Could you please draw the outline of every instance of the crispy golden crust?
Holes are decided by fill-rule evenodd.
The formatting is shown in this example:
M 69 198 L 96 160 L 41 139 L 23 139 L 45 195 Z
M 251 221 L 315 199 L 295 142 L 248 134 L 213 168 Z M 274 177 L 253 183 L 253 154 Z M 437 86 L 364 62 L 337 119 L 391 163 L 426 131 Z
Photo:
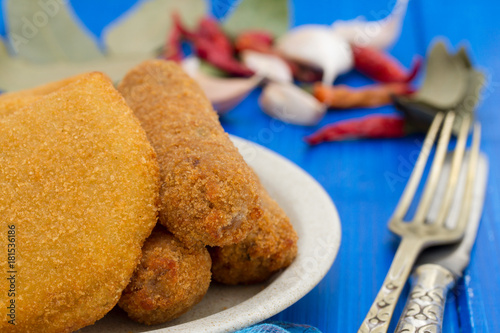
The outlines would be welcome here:
M 224 284 L 249 284 L 262 282 L 267 279 L 275 272 L 290 265 L 297 253 L 297 243 L 298 237 L 285 213 L 276 202 L 269 195 L 262 186 L 261 191 L 263 217 L 258 221 L 258 226 L 242 243 L 221 247 L 208 248 L 213 262 L 212 269 L 213 279 Z
M 0 118 L 19 110 L 41 98 L 73 82 L 86 77 L 89 74 L 87 73 L 59 81 L 51 82 L 41 86 L 26 90 L 19 91 L 0 94 Z
M 158 156 L 162 181 L 160 195 L 162 204 L 160 214 L 160 222 L 181 241 L 189 245 L 225 245 L 235 243 L 245 238 L 261 215 L 257 179 L 220 125 L 217 114 L 213 110 L 210 103 L 194 80 L 188 77 L 176 63 L 159 60 L 151 60 L 141 64 L 128 73 L 118 88 L 140 121 Z
M 149 325 L 164 323 L 178 317 L 186 312 L 201 300 L 208 290 L 211 277 L 211 259 L 206 248 L 202 247 L 189 248 L 184 245 L 162 227 L 158 225 L 143 246 L 143 256 L 136 270 L 130 283 L 123 293 L 118 305 L 126 311 L 131 319 Z
M 157 218 L 159 185 L 159 172 L 155 154 L 136 118 L 107 77 L 99 73 L 90 73 L 76 78 L 38 98 L 31 103 L 0 118 L 0 202 L 1 230 L 5 235 L 8 225 L 16 226 L 16 326 L 6 323 L 5 309 L 10 299 L 3 291 L 0 297 L 1 314 L 0 332 L 71 332 L 93 323 L 105 315 L 117 302 L 139 261 L 142 245 L 154 226 Z M 7 257 L 3 255 L 0 259 L 2 274 L 8 271 Z M 0 290 L 8 291 L 7 278 L 3 274 L 0 280 Z M 0 237 L 0 248 L 7 249 L 7 237 Z

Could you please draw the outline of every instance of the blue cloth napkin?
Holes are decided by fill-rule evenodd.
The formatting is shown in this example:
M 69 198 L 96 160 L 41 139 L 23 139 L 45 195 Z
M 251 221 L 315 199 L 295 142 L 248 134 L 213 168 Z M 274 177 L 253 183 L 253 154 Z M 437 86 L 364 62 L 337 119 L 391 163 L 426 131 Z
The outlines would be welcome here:
M 243 329 L 234 333 L 321 333 L 319 330 L 311 326 L 294 324 L 283 322 L 265 322 Z

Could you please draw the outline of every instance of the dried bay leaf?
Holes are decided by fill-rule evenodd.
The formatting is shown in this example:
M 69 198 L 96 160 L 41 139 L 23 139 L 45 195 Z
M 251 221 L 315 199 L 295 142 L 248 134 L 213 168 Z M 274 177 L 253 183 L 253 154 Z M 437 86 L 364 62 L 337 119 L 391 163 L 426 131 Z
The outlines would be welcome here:
M 55 15 L 48 20 L 45 34 L 36 34 L 27 46 L 26 52 L 9 55 L 5 48 L 0 50 L 0 90 L 9 91 L 25 89 L 87 71 L 103 71 L 115 81 L 120 80 L 127 71 L 141 61 L 153 57 L 158 56 L 171 26 L 171 14 L 176 10 L 187 25 L 194 25 L 206 11 L 206 4 L 204 0 L 143 0 L 107 27 L 103 34 L 105 54 L 101 53 L 92 39 L 78 23 L 77 19 L 66 5 L 54 8 Z M 267 3 L 261 0 L 247 0 L 234 10 L 234 15 L 227 22 L 229 28 L 236 21 L 236 26 L 242 29 L 255 28 L 268 29 L 278 34 L 285 32 L 288 27 L 288 10 L 286 1 L 278 0 Z M 23 17 L 39 15 L 40 5 L 33 1 L 26 5 L 29 0 L 8 0 L 10 5 L 9 22 L 17 22 L 17 31 L 23 32 Z M 50 15 L 50 11 L 45 10 L 46 15 Z M 43 42 L 43 38 L 49 39 Z M 271 27 L 267 26 L 270 21 Z M 241 20 L 242 15 L 245 19 Z
M 456 107 L 466 90 L 469 76 L 468 74 L 470 67 L 464 60 L 463 52 L 453 55 L 448 52 L 444 43 L 441 41 L 436 43 L 429 53 L 426 69 L 424 82 L 422 86 L 418 91 L 413 98 L 417 101 L 421 101 L 442 109 L 450 109 Z
M 454 109 L 455 113 L 456 113 L 459 120 L 463 119 L 464 116 L 470 116 L 474 121 L 475 115 L 475 109 L 480 99 L 481 91 L 484 86 L 485 81 L 485 77 L 483 73 L 474 69 L 469 72 L 469 76 L 467 88 L 464 97 Z M 453 125 L 453 129 L 454 133 L 459 133 L 460 126 L 461 122 L 456 120 Z
M 466 50 L 462 48 L 454 54 L 448 52 L 444 43 L 438 42 L 428 55 L 428 63 L 422 88 L 415 95 L 405 96 L 392 96 L 396 108 L 403 112 L 412 128 L 419 131 L 426 132 L 436 113 L 453 111 L 458 115 L 452 127 L 455 134 L 459 132 L 461 121 L 464 116 L 470 116 L 473 120 L 477 104 L 479 102 L 481 93 L 485 80 L 484 74 L 473 67 Z
M 7 49 L 7 48 L 3 39 L 3 38 L 0 37 L 0 59 L 2 59 L 9 56 Z
M 118 58 L 107 58 L 92 60 L 84 62 L 62 62 L 46 64 L 43 65 L 30 63 L 20 59 L 6 57 L 0 52 L 0 91 L 13 91 L 31 88 L 52 81 L 58 80 L 85 72 L 96 71 L 100 71 L 106 73 L 115 82 L 121 80 L 124 75 L 132 68 L 150 57 Z
M 222 21 L 222 26 L 225 32 L 233 37 L 247 30 L 265 30 L 271 33 L 276 37 L 280 36 L 286 33 L 289 27 L 289 15 L 288 0 L 242 0 L 227 18 Z
M 402 111 L 407 119 L 407 124 L 411 127 L 412 131 L 426 132 L 432 122 L 436 113 L 441 112 L 446 112 L 446 110 L 439 109 L 427 104 L 423 102 L 414 101 L 411 97 L 405 96 L 396 96 L 392 96 L 393 102 L 395 106 L 398 110 Z
M 7 19 L 9 49 L 16 58 L 35 63 L 51 63 L 63 61 L 73 61 L 78 62 L 105 58 L 96 43 L 68 6 L 66 1 L 7 0 L 5 4 Z
M 9 55 L 4 45 L 0 45 L 0 91 L 11 91 L 30 88 L 47 82 L 90 71 L 101 71 L 110 76 L 113 81 L 119 81 L 128 70 L 144 60 L 158 56 L 170 28 L 172 12 L 177 11 L 187 23 L 195 23 L 205 13 L 206 5 L 204 0 L 143 0 L 121 17 L 106 28 L 104 35 L 106 54 L 102 53 L 91 38 L 78 23 L 77 18 L 66 5 L 54 0 L 52 7 L 44 7 L 48 3 L 52 4 L 52 1 L 45 1 L 43 6 L 36 1 L 22 0 L 8 0 L 7 8 L 10 38 L 17 38 L 12 33 L 20 34 L 29 32 L 30 23 L 25 23 L 27 18 L 41 19 L 46 15 L 48 19 L 45 26 L 39 28 L 30 38 L 26 45 L 20 44 L 19 51 Z
M 215 1 L 211 1 L 212 8 L 212 12 L 215 17 L 219 20 L 221 20 L 230 15 L 238 5 L 241 0 L 219 0 Z
M 202 73 L 212 77 L 229 77 L 228 73 L 216 67 L 208 62 L 204 60 L 200 59 L 199 64 L 199 69 Z
M 187 26 L 194 26 L 198 21 L 206 12 L 206 2 L 202 0 L 145 0 L 141 1 L 104 29 L 103 37 L 107 53 L 111 55 L 144 55 L 157 56 L 164 45 L 167 36 L 172 26 L 172 13 L 177 12 Z

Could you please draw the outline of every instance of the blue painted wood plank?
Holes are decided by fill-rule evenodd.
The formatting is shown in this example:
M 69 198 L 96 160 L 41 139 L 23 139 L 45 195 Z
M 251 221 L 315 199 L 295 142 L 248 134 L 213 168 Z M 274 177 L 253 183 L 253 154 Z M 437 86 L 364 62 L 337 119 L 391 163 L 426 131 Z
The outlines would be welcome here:
M 491 260 L 499 256 L 500 248 L 498 242 L 500 231 L 498 223 L 500 219 L 499 199 L 500 174 L 498 169 L 499 161 L 499 145 L 500 141 L 498 127 L 500 123 L 500 117 L 497 109 L 500 101 L 498 90 L 500 86 L 498 79 L 500 72 L 500 62 L 497 55 L 500 50 L 500 43 L 498 19 L 497 13 L 500 8 L 498 2 L 488 1 L 483 1 L 473 4 L 463 1 L 453 3 L 449 1 L 439 2 L 424 0 L 419 2 L 426 19 L 426 24 L 422 25 L 425 43 L 429 43 L 436 35 L 446 35 L 454 46 L 465 40 L 477 64 L 487 73 L 489 85 L 483 94 L 483 99 L 478 111 L 478 117 L 483 126 L 483 138 L 482 149 L 488 156 L 490 160 L 490 176 L 484 214 L 478 234 L 477 243 L 473 252 L 471 264 L 464 278 L 455 291 L 458 301 L 458 311 L 463 332 L 500 332 L 500 305 L 498 298 L 500 291 L 500 264 L 498 260 Z

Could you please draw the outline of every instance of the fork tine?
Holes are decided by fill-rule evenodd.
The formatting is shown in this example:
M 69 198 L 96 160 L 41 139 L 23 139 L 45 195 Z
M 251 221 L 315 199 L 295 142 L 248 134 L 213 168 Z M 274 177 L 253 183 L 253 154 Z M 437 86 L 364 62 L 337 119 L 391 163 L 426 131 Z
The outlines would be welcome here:
M 469 156 L 469 160 L 467 164 L 467 176 L 466 180 L 465 189 L 461 202 L 462 202 L 462 208 L 460 214 L 460 218 L 457 225 L 456 231 L 457 235 L 463 235 L 468 219 L 470 213 L 470 209 L 472 200 L 472 196 L 474 185 L 475 176 L 477 171 L 477 167 L 479 158 L 479 150 L 481 134 L 481 125 L 477 122 L 474 127 L 472 146 L 470 150 Z
M 429 175 L 425 184 L 424 191 L 418 205 L 417 210 L 413 219 L 413 222 L 417 224 L 421 224 L 425 222 L 430 206 L 436 190 L 439 178 L 446 154 L 452 130 L 453 123 L 455 118 L 455 114 L 449 111 L 445 119 L 434 158 Z
M 466 174 L 465 188 L 461 198 L 460 216 L 457 227 L 448 229 L 434 224 L 421 223 L 427 214 L 429 203 L 425 201 L 434 196 L 437 177 L 440 175 L 448 145 L 455 115 L 451 112 L 445 117 L 438 113 L 432 124 L 412 174 L 396 210 L 389 224 L 389 229 L 402 236 L 402 240 L 395 255 L 392 263 L 381 287 L 360 328 L 357 333 L 380 332 L 387 332 L 394 309 L 414 263 L 421 250 L 432 245 L 439 245 L 458 241 L 463 236 L 468 220 L 470 211 L 475 178 L 479 161 L 480 124 L 475 124 L 473 134 L 472 145 L 467 160 L 467 167 L 463 169 Z M 403 215 L 408 208 L 422 175 L 431 148 L 436 137 L 443 118 L 445 119 L 434 160 L 416 215 L 425 216 L 418 222 L 415 217 L 411 223 L 403 223 Z M 457 150 L 453 158 L 455 165 L 460 164 L 465 144 L 468 124 L 463 123 L 461 127 Z M 445 181 L 450 182 L 450 177 L 446 177 Z M 465 122 L 470 123 L 468 118 Z
M 462 122 L 453 156 L 450 172 L 447 183 L 447 188 L 442 201 L 440 210 L 434 223 L 437 226 L 443 226 L 449 213 L 457 185 L 464 154 L 468 134 L 470 126 L 470 117 L 463 117 Z
M 390 224 L 403 219 L 411 203 L 419 184 L 428 159 L 431 150 L 438 132 L 441 124 L 444 117 L 444 113 L 438 113 L 435 117 L 426 136 L 421 150 L 407 184 L 392 216 Z

